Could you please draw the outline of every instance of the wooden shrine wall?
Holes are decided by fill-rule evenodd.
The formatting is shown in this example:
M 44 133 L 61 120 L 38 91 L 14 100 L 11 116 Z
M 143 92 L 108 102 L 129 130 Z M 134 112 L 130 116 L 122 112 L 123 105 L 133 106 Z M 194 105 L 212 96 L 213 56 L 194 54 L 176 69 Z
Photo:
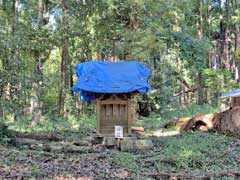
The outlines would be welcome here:
M 132 124 L 135 117 L 135 108 L 134 103 L 131 99 L 123 100 L 118 100 L 120 99 L 114 100 L 111 99 L 107 100 L 98 100 L 96 101 L 97 119 L 97 130 L 101 135 L 108 136 L 108 135 L 113 136 L 114 134 L 114 126 L 119 125 L 119 126 L 123 126 L 124 135 L 126 135 L 130 133 Z

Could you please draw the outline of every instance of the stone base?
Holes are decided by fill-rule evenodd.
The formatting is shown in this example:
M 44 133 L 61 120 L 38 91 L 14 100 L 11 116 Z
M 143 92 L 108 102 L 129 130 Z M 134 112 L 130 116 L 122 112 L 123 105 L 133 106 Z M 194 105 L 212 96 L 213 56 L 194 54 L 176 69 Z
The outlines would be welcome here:
M 153 144 L 151 140 L 122 140 L 120 143 L 120 150 L 123 151 L 130 151 L 145 150 L 149 150 L 153 148 Z

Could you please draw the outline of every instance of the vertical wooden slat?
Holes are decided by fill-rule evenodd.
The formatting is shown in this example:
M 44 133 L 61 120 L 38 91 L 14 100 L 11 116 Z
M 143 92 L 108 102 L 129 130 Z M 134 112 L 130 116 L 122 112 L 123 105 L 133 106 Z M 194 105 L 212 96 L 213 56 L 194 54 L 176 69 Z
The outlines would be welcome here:
M 121 116 L 125 116 L 126 112 L 125 108 L 126 110 L 126 105 L 120 105 L 120 109 L 119 114 Z
M 96 113 L 97 127 L 97 132 L 100 133 L 100 124 L 101 118 L 100 120 L 101 114 L 100 115 L 101 110 L 100 107 L 101 109 L 100 100 L 97 99 L 96 102 Z
M 113 105 L 111 104 L 107 104 L 106 107 L 106 116 L 112 116 L 113 109 Z
M 119 105 L 117 104 L 113 104 L 113 116 L 119 116 Z
M 101 107 L 101 112 L 100 110 L 101 114 L 101 118 L 103 116 L 106 116 L 106 105 L 102 104 L 100 105 Z
M 135 106 L 136 108 L 136 103 L 134 99 L 131 101 L 131 105 L 132 111 L 131 109 L 132 113 L 131 124 L 132 127 L 134 121 L 136 117 L 136 110 Z
M 127 111 L 128 123 L 128 133 L 131 133 L 131 101 L 132 100 L 128 99 Z

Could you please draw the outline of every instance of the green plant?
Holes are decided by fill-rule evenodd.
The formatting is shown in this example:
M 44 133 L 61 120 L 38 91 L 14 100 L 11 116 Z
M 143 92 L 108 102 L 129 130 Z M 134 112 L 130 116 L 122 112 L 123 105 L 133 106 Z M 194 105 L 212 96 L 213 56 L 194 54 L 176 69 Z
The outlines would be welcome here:
M 6 145 L 7 144 L 12 140 L 12 133 L 8 130 L 8 126 L 5 124 L 1 122 L 0 123 L 0 144 Z
M 136 161 L 136 157 L 132 154 L 127 152 L 120 152 L 118 153 L 114 156 L 112 161 L 116 164 L 121 167 L 126 168 L 137 174 L 139 171 L 139 167 Z
M 221 149 L 227 146 L 229 142 L 229 138 L 223 135 L 211 135 L 206 133 L 196 132 L 194 133 L 186 133 L 178 137 L 174 138 L 173 138 L 165 143 L 166 149 L 167 150 L 162 153 L 166 156 L 176 160 L 176 167 L 177 169 L 186 168 L 208 168 L 212 166 L 212 160 L 210 163 L 210 157 L 215 159 L 215 161 L 220 163 L 221 164 L 222 164 L 223 156 L 222 152 L 218 151 L 218 148 Z

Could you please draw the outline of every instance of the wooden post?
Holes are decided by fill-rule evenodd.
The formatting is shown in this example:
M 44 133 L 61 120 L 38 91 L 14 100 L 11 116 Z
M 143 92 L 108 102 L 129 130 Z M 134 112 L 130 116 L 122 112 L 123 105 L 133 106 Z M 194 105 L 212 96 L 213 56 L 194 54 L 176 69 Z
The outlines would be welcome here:
M 98 98 L 96 101 L 96 115 L 97 125 L 96 123 L 97 129 L 97 133 L 100 133 L 100 120 L 101 112 L 100 114 L 101 108 L 100 110 L 101 106 L 100 101 Z
M 128 126 L 128 131 L 126 132 L 131 133 L 131 99 L 128 99 L 127 112 Z

